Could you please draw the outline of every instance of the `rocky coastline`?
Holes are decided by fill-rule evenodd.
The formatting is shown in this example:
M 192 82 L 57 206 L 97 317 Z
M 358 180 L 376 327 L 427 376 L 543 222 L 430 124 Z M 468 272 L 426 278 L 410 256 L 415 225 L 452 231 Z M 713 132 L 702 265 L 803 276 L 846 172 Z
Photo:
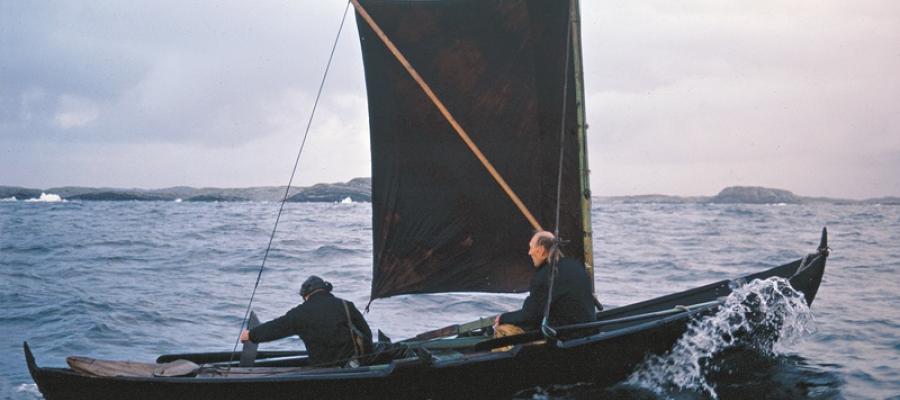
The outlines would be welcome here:
M 195 202 L 232 202 L 255 201 L 281 201 L 285 194 L 285 186 L 238 188 L 195 188 L 182 186 L 158 189 L 139 189 L 72 187 L 59 187 L 40 189 L 6 186 L 0 186 L 0 199 L 12 199 L 21 200 L 38 199 L 44 194 L 58 195 L 62 200 L 83 201 L 172 201 Z M 291 187 L 287 202 L 339 202 L 348 199 L 354 202 L 371 202 L 371 178 L 355 178 L 347 182 L 337 183 L 322 183 L 307 187 Z
M 45 194 L 57 195 L 63 200 L 86 201 L 164 201 L 209 202 L 278 201 L 284 197 L 285 187 L 217 188 L 195 188 L 182 186 L 158 189 L 134 189 L 75 187 L 60 187 L 41 189 L 7 186 L 0 186 L 0 200 L 19 200 L 38 199 Z M 900 197 L 883 197 L 860 200 L 796 195 L 788 190 L 753 186 L 732 186 L 724 189 L 714 196 L 676 196 L 657 194 L 626 196 L 599 196 L 592 199 L 599 203 L 642 204 L 685 204 L 689 203 L 712 204 L 833 204 L 844 205 L 863 204 L 900 205 Z M 287 202 L 320 202 L 335 203 L 349 200 L 353 202 L 371 202 L 371 178 L 354 178 L 347 182 L 333 183 L 322 183 L 306 187 L 292 187 Z

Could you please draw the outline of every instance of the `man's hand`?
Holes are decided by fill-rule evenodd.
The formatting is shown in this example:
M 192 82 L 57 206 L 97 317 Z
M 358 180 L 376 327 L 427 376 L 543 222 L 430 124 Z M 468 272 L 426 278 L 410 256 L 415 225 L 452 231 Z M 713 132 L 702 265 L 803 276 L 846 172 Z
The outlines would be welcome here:
M 242 342 L 246 342 L 250 341 L 249 332 L 248 330 L 244 329 L 241 333 L 240 337 L 240 341 Z

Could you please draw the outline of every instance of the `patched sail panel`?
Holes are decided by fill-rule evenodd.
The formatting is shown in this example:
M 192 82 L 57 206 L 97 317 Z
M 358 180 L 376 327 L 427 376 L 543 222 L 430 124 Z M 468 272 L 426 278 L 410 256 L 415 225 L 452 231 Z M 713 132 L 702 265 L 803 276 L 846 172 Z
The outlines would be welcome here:
M 563 252 L 584 262 L 587 216 L 582 212 L 588 193 L 585 180 L 583 139 L 578 121 L 580 82 L 575 75 L 577 40 L 566 55 L 566 38 L 569 21 L 569 2 L 554 0 L 366 1 L 360 3 L 429 85 L 545 230 L 554 228 L 565 66 L 568 70 L 565 153 L 562 187 L 561 236 L 571 241 Z M 533 270 L 526 245 L 534 229 L 416 83 L 363 19 L 358 17 L 368 96 L 371 143 L 374 256 L 372 299 L 401 294 L 458 291 L 513 292 L 526 290 Z

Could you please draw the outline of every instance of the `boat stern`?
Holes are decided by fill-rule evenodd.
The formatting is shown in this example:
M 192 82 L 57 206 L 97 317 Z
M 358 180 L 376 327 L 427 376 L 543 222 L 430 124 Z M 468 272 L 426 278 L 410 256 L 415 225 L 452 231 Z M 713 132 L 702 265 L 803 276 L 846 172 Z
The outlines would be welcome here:
M 33 354 L 27 341 L 23 341 L 23 349 L 25 357 L 28 370 L 30 375 L 40 391 L 43 394 L 41 378 L 41 369 L 37 366 L 35 358 Z
M 33 354 L 31 351 L 27 341 L 23 341 L 23 348 L 25 356 L 26 362 L 29 372 L 33 379 L 37 382 L 37 378 L 36 376 L 38 368 Z

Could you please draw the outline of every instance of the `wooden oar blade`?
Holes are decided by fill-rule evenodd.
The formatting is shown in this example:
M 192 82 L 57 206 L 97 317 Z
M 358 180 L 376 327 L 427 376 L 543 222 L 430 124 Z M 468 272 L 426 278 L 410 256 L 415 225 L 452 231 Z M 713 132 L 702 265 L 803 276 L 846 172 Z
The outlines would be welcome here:
M 258 344 L 251 341 L 248 341 L 243 343 L 239 366 L 244 367 L 250 367 L 254 366 L 257 353 Z M 252 329 L 261 324 L 254 311 L 251 310 L 248 323 L 248 329 Z
M 421 341 L 429 340 L 446 337 L 457 335 L 459 334 L 459 324 L 455 324 L 427 332 L 425 332 L 415 336 L 414 340 Z

